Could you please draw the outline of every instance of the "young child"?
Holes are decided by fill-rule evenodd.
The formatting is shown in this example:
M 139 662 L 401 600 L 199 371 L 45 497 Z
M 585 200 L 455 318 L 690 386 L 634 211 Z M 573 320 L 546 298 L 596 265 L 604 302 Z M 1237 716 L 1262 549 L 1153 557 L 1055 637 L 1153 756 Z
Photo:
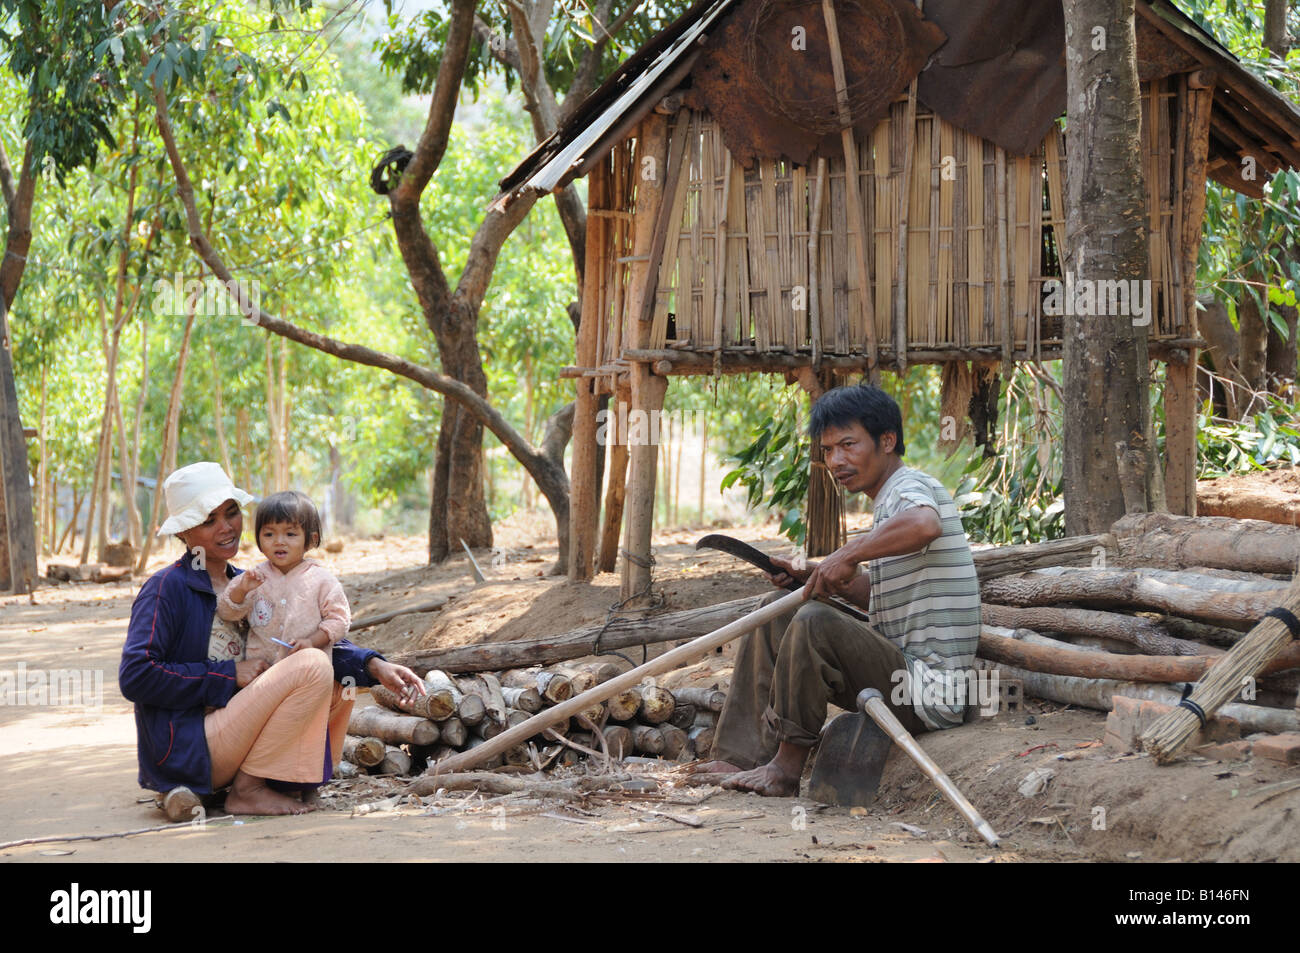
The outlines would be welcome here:
M 255 539 L 266 560 L 239 575 L 218 597 L 217 612 L 222 620 L 233 621 L 246 618 L 250 628 L 245 658 L 263 660 L 270 664 L 302 648 L 316 647 L 331 655 L 331 646 L 345 636 L 351 622 L 349 605 L 340 582 L 317 561 L 304 558 L 306 553 L 320 544 L 321 520 L 310 498 L 296 490 L 269 495 L 256 509 Z

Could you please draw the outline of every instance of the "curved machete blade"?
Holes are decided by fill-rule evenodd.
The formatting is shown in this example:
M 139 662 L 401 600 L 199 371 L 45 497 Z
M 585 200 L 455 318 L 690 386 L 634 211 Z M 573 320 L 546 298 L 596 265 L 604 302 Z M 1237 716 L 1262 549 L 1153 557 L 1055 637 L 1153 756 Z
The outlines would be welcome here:
M 724 534 L 708 534 L 697 541 L 695 549 L 711 548 L 728 554 L 747 562 L 766 573 L 776 575 L 786 571 L 774 563 L 769 556 L 748 543 Z M 817 600 L 835 607 L 861 621 L 869 623 L 871 618 L 859 609 L 836 597 Z M 800 588 L 800 583 L 793 581 L 784 588 L 790 591 L 794 591 Z

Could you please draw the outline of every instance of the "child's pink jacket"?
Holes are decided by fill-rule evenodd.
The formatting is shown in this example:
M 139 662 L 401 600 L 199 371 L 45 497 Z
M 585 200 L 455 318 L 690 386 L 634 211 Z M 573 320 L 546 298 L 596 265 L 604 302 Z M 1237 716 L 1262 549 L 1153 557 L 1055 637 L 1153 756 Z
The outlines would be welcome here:
M 245 657 L 251 660 L 260 659 L 272 664 L 289 653 L 288 649 L 270 640 L 274 637 L 289 643 L 295 638 L 307 638 L 323 627 L 328 634 L 331 644 L 324 649 L 329 655 L 331 645 L 346 636 L 351 621 L 350 608 L 342 587 L 336 578 L 317 561 L 305 559 L 286 574 L 264 560 L 253 568 L 265 579 L 261 585 L 245 595 L 243 604 L 235 605 L 228 596 L 233 584 L 225 588 L 217 598 L 217 612 L 222 619 L 229 621 L 248 618 L 250 630 Z

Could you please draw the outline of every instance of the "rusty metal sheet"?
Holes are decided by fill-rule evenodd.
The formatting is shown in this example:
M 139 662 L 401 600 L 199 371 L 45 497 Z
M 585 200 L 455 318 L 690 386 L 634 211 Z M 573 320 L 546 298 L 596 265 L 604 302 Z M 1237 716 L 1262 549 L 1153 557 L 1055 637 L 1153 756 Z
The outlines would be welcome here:
M 804 165 L 823 138 L 839 128 L 836 90 L 821 0 L 745 0 L 710 38 L 692 73 L 693 87 L 685 102 L 693 108 L 707 110 L 721 126 L 724 142 L 735 158 L 748 167 L 760 158 L 785 159 Z M 887 114 L 889 103 L 905 88 L 945 38 L 941 30 L 921 16 L 909 0 L 836 0 L 835 8 L 853 125 L 869 128 Z
M 919 77 L 918 99 L 955 126 L 990 140 L 1015 155 L 1027 155 L 1037 148 L 1053 123 L 1066 109 L 1066 77 L 1064 59 L 1064 23 L 1061 3 L 1041 0 L 927 0 L 924 13 L 950 37 Z

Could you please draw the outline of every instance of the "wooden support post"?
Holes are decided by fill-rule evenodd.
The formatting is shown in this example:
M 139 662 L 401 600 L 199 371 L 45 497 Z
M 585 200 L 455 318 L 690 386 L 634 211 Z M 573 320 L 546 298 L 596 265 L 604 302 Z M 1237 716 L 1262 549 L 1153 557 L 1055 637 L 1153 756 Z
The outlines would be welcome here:
M 662 409 L 667 383 L 664 377 L 653 374 L 650 364 L 640 363 L 632 365 L 630 422 L 636 414 L 645 414 L 639 433 L 629 425 L 629 470 L 627 487 L 625 549 L 631 558 L 624 558 L 621 596 L 625 599 L 647 591 L 651 580 L 650 558 L 657 465 L 658 412 Z M 657 275 L 652 275 L 651 256 L 666 183 L 671 171 L 666 167 L 668 148 L 668 123 L 665 117 L 651 112 L 642 122 L 638 134 L 635 227 L 628 308 L 630 343 L 634 348 L 645 348 L 650 344 L 653 310 L 646 305 Z M 679 135 L 686 135 L 690 124 L 679 123 Z
M 570 548 L 568 575 L 571 581 L 589 581 L 593 574 L 594 552 L 599 514 L 598 485 L 599 456 L 604 450 L 597 442 L 597 398 L 594 391 L 595 377 L 581 377 L 576 380 L 576 392 L 571 469 Z M 598 276 L 603 272 L 609 244 L 606 239 L 609 220 L 590 214 L 587 222 L 585 279 L 576 355 L 579 366 L 589 369 L 599 363 L 596 347 L 600 326 L 607 317 Z M 589 178 L 589 208 L 605 209 L 609 201 L 606 163 L 602 162 L 594 168 Z
M 608 423 L 609 460 L 603 521 L 598 555 L 597 572 L 612 572 L 616 569 L 619 539 L 622 529 L 629 455 L 626 434 L 622 432 L 626 411 L 631 399 L 630 388 L 620 384 L 616 392 L 614 406 L 610 409 Z M 625 413 L 618 413 L 621 407 Z
M 1182 172 L 1181 225 L 1178 254 L 1181 258 L 1183 306 L 1187 324 L 1179 330 L 1181 336 L 1194 338 L 1198 335 L 1195 277 L 1206 197 L 1208 139 L 1213 97 L 1213 79 L 1200 71 L 1189 76 L 1185 84 L 1181 84 L 1186 142 Z M 1167 506 L 1172 514 L 1196 516 L 1196 420 L 1198 403 L 1196 386 L 1197 348 L 1189 348 L 1185 363 L 1168 362 L 1166 368 L 1165 404 L 1166 434 L 1165 486 Z
M 35 585 L 37 570 L 35 531 L 27 454 L 17 397 L 7 309 L 0 294 L 0 482 L 0 589 L 10 589 L 16 594 L 29 593 Z

